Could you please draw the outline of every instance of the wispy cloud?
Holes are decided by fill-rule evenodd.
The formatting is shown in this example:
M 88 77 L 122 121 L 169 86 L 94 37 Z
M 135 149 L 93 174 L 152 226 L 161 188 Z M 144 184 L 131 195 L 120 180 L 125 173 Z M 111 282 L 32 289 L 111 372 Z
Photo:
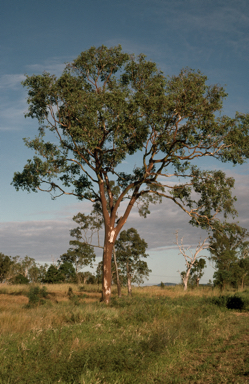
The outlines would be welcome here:
M 43 221 L 13 222 L 1 223 L 0 226 L 1 250 L 5 254 L 14 256 L 19 254 L 22 258 L 26 255 L 33 257 L 37 260 L 42 261 L 51 261 L 51 255 L 57 258 L 69 248 L 69 222 L 66 220 L 62 221 L 50 220 L 45 220 Z
M 38 74 L 45 72 L 43 71 L 48 72 L 57 76 L 60 76 L 66 65 L 66 63 L 74 59 L 73 57 L 68 57 L 62 58 L 64 57 L 60 57 L 56 58 L 52 58 L 48 59 L 43 62 L 39 63 L 26 65 L 26 68 L 29 74 L 33 73 Z
M 25 81 L 25 75 L 21 74 L 7 74 L 0 77 L 0 90 L 1 88 L 6 89 L 16 89 L 20 87 L 21 87 L 21 83 L 24 79 Z
M 0 108 L 0 131 L 11 131 L 20 130 L 22 127 L 24 123 L 24 115 L 27 110 L 27 104 L 25 98 L 21 97 L 19 99 L 12 101 L 11 100 L 6 102 L 1 103 Z M 26 120 L 25 125 L 29 124 L 31 123 L 27 121 Z

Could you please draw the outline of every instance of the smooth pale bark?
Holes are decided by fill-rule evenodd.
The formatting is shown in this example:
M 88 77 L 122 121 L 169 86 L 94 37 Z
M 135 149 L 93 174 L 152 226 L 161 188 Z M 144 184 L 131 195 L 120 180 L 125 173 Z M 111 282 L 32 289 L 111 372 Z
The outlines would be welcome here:
M 187 287 L 190 274 L 190 272 L 191 268 L 190 267 L 187 271 L 185 276 L 183 277 L 182 278 L 183 283 L 184 287 L 184 291 L 187 291 Z
M 118 267 L 116 257 L 116 252 L 115 247 L 114 245 L 113 250 L 114 261 L 116 274 L 117 287 L 118 293 L 118 297 L 121 297 L 121 287 L 119 278 Z
M 184 287 L 184 291 L 186 291 L 191 270 L 196 260 L 202 256 L 198 256 L 199 252 L 210 247 L 204 243 L 209 239 L 209 237 L 205 238 L 201 244 L 201 240 L 196 249 L 195 253 L 191 256 L 187 255 L 185 248 L 184 250 L 183 241 L 183 237 L 181 240 L 181 244 L 179 244 L 178 239 L 178 231 L 176 231 L 176 243 L 178 246 L 180 253 L 184 256 L 187 268 L 186 274 L 183 276 L 181 275 L 182 280 Z M 199 285 L 199 281 L 197 281 L 197 286 Z M 201 257 L 205 257 L 207 256 L 203 256 Z M 190 248 L 191 247 L 187 248 L 190 249 Z
M 248 272 L 246 272 L 243 276 L 242 274 L 241 284 L 241 288 L 244 289 L 244 281 L 246 277 L 248 274 Z
M 111 294 L 111 286 L 112 278 L 111 267 L 111 263 L 113 248 L 113 244 L 108 241 L 105 245 L 103 253 L 103 272 L 102 293 L 102 301 L 103 301 L 107 304 L 111 303 L 110 302 Z
M 126 266 L 127 270 L 127 279 L 128 295 L 131 296 L 132 296 L 132 290 L 131 281 L 131 277 L 130 270 L 128 262 Z
M 107 205 L 107 200 L 105 194 L 104 183 L 102 179 L 99 184 L 99 191 L 100 193 L 105 230 L 104 248 L 103 255 L 103 272 L 102 295 L 102 299 L 106 304 L 110 304 L 111 292 L 111 284 L 112 280 L 111 265 L 113 249 L 116 239 L 118 235 L 125 223 L 136 200 L 139 188 L 139 186 L 135 187 L 133 192 L 133 196 L 130 201 L 127 207 L 123 216 L 119 220 L 115 228 L 115 226 L 117 211 L 120 204 L 128 189 L 123 192 L 115 203 L 115 207 L 114 204 L 113 197 L 110 190 L 108 190 L 108 184 L 107 187 L 109 198 L 109 203 L 108 203 L 111 213 L 108 212 Z

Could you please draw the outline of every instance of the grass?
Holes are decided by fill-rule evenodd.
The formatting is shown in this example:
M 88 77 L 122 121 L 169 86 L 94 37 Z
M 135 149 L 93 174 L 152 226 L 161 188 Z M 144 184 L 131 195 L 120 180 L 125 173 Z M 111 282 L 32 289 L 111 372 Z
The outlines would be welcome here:
M 184 293 L 181 287 L 149 287 L 133 288 L 133 298 L 127 298 L 125 289 L 121 299 L 117 298 L 115 289 L 110 307 L 99 302 L 100 294 L 97 286 L 57 285 L 47 285 L 47 294 L 33 306 L 28 306 L 29 287 L 17 286 L 5 286 L 1 284 L 0 292 L 0 383 L 76 383 L 81 384 L 172 383 L 247 383 L 249 379 L 249 314 L 247 304 L 249 300 L 249 291 L 241 292 L 237 294 L 246 305 L 241 309 L 232 310 L 227 308 L 226 304 L 229 300 L 219 298 L 221 293 L 210 288 L 202 288 Z M 223 297 L 234 297 L 234 292 L 226 292 Z

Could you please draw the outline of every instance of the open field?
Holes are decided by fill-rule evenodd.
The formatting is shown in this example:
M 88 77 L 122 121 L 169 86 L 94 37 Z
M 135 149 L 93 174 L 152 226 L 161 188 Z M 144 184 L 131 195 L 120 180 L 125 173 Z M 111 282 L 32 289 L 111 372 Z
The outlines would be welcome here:
M 111 306 L 107 307 L 99 302 L 100 294 L 97 286 L 57 285 L 47 285 L 47 294 L 38 302 L 28 305 L 29 286 L 11 286 L 0 284 L 0 383 L 77 383 L 81 384 L 164 383 L 249 383 L 249 289 L 235 295 L 235 308 L 237 302 L 245 304 L 242 309 L 227 309 L 223 299 L 218 299 L 220 292 L 207 287 L 194 290 L 184 293 L 182 287 L 149 287 L 133 288 L 133 298 L 126 297 L 126 289 L 123 290 L 123 297 L 118 299 L 114 287 Z M 224 297 L 234 295 L 233 291 L 224 293 Z M 68 296 L 70 286 L 73 291 Z

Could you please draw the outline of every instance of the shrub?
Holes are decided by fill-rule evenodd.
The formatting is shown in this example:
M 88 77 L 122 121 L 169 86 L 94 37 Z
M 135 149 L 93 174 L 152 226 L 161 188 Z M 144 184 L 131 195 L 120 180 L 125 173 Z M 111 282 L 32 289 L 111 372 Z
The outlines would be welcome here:
M 18 275 L 11 279 L 10 282 L 13 284 L 29 284 L 29 279 L 22 275 L 23 274 L 18 274 Z
M 232 296 L 226 295 L 228 296 L 222 295 L 224 296 L 216 297 L 211 299 L 211 303 L 223 308 L 239 310 L 249 310 L 249 298 L 242 294 L 236 294 Z
M 244 301 L 241 297 L 234 295 L 235 296 L 228 297 L 227 301 L 226 306 L 228 309 L 235 309 L 240 310 L 244 309 Z
M 71 300 L 71 301 L 74 305 L 78 305 L 80 304 L 79 299 L 80 298 L 76 295 L 74 295 L 73 290 L 71 287 L 69 287 L 68 292 L 69 300 Z
M 45 302 L 44 298 L 48 297 L 47 296 L 47 291 L 46 287 L 43 287 L 41 288 L 37 286 L 35 287 L 31 287 L 27 295 L 29 299 L 29 303 L 27 304 L 26 308 L 30 308 L 36 306 L 44 304 Z

